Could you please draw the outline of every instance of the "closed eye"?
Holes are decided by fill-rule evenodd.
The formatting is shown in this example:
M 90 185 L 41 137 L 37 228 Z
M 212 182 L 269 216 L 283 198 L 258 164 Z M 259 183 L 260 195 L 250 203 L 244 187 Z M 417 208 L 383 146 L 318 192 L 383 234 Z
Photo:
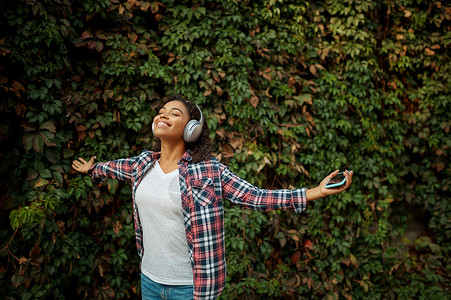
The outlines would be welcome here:
M 183 115 L 183 113 L 180 109 L 176 108 L 172 108 L 170 109 L 171 111 L 171 115 L 179 117 Z M 164 107 L 159 110 L 158 115 L 159 115 L 163 114 L 166 110 L 166 108 Z

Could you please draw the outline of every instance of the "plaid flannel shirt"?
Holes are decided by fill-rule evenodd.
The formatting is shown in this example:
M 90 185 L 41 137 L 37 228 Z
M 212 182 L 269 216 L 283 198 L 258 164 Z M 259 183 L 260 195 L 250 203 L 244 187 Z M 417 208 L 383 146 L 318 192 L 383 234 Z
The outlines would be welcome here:
M 293 209 L 298 213 L 305 211 L 307 202 L 305 188 L 292 190 L 268 190 L 257 188 L 234 174 L 225 166 L 213 158 L 196 164 L 192 163 L 191 151 L 187 151 L 179 162 L 179 179 L 183 212 L 188 249 L 193 269 L 194 285 L 194 299 L 216 299 L 221 293 L 224 288 L 226 277 L 225 245 L 224 236 L 224 218 L 223 199 L 227 199 L 233 203 L 249 209 L 261 211 Z M 94 164 L 88 172 L 93 178 L 104 177 L 116 178 L 120 180 L 131 181 L 134 215 L 138 254 L 142 258 L 143 252 L 142 231 L 139 218 L 138 208 L 134 199 L 137 188 L 145 173 L 160 156 L 160 153 L 144 150 L 140 155 L 135 157 Z

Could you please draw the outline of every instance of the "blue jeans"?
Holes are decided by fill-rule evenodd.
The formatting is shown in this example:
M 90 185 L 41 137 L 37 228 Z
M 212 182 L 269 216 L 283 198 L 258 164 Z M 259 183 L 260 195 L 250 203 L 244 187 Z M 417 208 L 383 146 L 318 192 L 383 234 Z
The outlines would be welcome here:
M 153 281 L 145 275 L 141 273 L 141 284 L 142 300 L 155 300 L 159 299 L 168 300 L 188 300 L 193 299 L 193 285 L 166 285 L 157 283 Z

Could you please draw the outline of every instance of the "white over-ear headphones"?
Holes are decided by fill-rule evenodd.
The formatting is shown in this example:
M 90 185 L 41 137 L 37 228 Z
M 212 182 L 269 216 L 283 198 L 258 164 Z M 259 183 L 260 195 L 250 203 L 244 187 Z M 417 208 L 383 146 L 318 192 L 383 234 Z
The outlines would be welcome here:
M 203 115 L 201 110 L 197 104 L 196 105 L 196 106 L 200 113 L 200 119 L 199 121 L 194 119 L 191 120 L 186 124 L 183 135 L 184 141 L 190 143 L 194 142 L 198 140 L 202 132 L 203 124 Z M 152 122 L 152 131 L 155 136 L 155 130 L 154 128 L 155 126 L 154 122 Z
M 196 105 L 196 106 L 200 113 L 200 120 L 190 120 L 185 127 L 183 137 L 185 142 L 187 142 L 191 143 L 197 141 L 201 135 L 203 126 L 203 115 L 201 110 L 197 104 Z

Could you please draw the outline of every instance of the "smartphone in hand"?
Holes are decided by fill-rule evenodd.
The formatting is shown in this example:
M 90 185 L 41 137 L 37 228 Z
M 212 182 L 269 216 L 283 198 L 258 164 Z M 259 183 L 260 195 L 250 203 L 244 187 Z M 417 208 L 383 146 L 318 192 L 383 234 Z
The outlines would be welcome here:
M 325 186 L 326 188 L 330 188 L 330 189 L 334 188 L 338 188 L 346 184 L 346 179 L 344 175 L 344 172 L 339 172 L 339 173 L 327 182 Z

